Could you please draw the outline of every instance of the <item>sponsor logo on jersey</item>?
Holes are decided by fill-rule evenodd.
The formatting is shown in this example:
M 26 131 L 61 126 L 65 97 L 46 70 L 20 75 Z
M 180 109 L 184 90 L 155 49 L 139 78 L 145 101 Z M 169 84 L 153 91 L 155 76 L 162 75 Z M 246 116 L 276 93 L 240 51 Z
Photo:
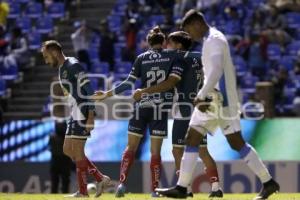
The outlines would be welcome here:
M 192 68 L 197 67 L 201 66 L 200 65 L 195 57 L 194 59 L 193 57 L 193 61 Z
M 65 79 L 67 78 L 67 71 L 65 69 L 62 74 L 62 78 Z

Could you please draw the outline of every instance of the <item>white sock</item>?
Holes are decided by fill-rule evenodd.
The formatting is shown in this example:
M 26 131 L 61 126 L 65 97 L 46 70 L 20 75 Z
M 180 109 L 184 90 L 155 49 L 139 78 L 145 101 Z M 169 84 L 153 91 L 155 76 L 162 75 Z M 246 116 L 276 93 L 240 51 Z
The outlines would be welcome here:
M 180 171 L 179 178 L 177 184 L 183 187 L 187 187 L 191 182 L 192 176 L 197 163 L 197 161 L 199 154 L 199 148 L 197 147 L 186 146 L 183 156 L 181 160 Z
M 256 151 L 255 150 L 251 145 L 247 144 L 241 149 L 240 154 L 241 156 L 251 170 L 258 176 L 262 183 L 264 183 L 268 181 L 272 178 L 268 170 L 261 160 L 258 156 Z
M 214 192 L 219 190 L 220 188 L 219 182 L 213 182 L 212 185 L 212 191 L 214 191 Z

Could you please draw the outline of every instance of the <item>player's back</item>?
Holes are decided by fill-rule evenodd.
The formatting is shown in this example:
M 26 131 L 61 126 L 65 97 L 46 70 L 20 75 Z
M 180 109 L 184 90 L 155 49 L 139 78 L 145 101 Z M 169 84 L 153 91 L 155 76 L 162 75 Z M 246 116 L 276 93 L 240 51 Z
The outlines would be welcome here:
M 151 49 L 139 55 L 134 65 L 131 75 L 141 78 L 141 88 L 145 88 L 156 85 L 160 83 L 166 79 L 171 71 L 173 66 L 176 61 L 177 57 L 177 51 L 173 50 L 161 49 L 153 50 L 155 49 Z M 156 99 L 156 102 L 171 102 L 173 99 L 173 90 L 158 94 L 149 95 L 150 99 Z
M 142 87 L 149 87 L 157 84 L 165 80 L 168 75 L 169 74 L 173 64 L 176 57 L 176 51 L 172 50 L 162 49 L 155 50 L 151 49 L 140 55 L 138 59 L 140 59 L 140 78 L 142 83 Z

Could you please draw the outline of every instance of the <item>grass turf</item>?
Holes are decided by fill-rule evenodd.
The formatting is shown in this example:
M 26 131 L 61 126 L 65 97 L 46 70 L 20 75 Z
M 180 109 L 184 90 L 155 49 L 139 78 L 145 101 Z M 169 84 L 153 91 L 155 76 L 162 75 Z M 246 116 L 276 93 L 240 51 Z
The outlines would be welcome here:
M 67 199 L 69 198 L 64 198 L 64 194 L 10 194 L 0 193 L 0 200 L 54 200 Z M 273 195 L 268 199 L 271 200 L 300 200 L 300 193 L 295 194 L 293 193 L 281 193 Z M 225 194 L 223 199 L 221 200 L 251 200 L 257 195 L 255 194 Z M 121 198 L 121 200 L 144 200 L 165 199 L 169 199 L 167 198 L 154 198 L 150 197 L 150 194 L 126 194 L 125 198 Z M 114 195 L 115 194 L 104 194 L 98 198 L 94 198 L 91 194 L 89 198 L 77 198 L 75 199 L 82 200 L 95 199 L 108 200 L 112 200 L 116 199 Z M 208 194 L 197 194 L 192 198 L 188 198 L 190 199 L 203 200 L 207 200 L 209 199 L 207 195 Z

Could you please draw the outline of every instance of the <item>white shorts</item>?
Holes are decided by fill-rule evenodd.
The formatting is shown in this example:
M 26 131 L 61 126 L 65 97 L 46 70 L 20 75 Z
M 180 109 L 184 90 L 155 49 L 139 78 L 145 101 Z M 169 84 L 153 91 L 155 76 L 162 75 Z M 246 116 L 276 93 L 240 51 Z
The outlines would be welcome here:
M 201 112 L 199 109 L 195 108 L 192 114 L 189 126 L 204 135 L 208 134 L 206 133 L 214 134 L 214 133 L 218 127 L 220 127 L 224 135 L 232 134 L 241 130 L 240 123 L 240 114 L 239 110 L 237 106 L 233 107 L 222 107 L 222 99 L 220 98 L 214 98 L 213 102 L 213 106 L 210 106 L 209 110 L 206 112 Z

